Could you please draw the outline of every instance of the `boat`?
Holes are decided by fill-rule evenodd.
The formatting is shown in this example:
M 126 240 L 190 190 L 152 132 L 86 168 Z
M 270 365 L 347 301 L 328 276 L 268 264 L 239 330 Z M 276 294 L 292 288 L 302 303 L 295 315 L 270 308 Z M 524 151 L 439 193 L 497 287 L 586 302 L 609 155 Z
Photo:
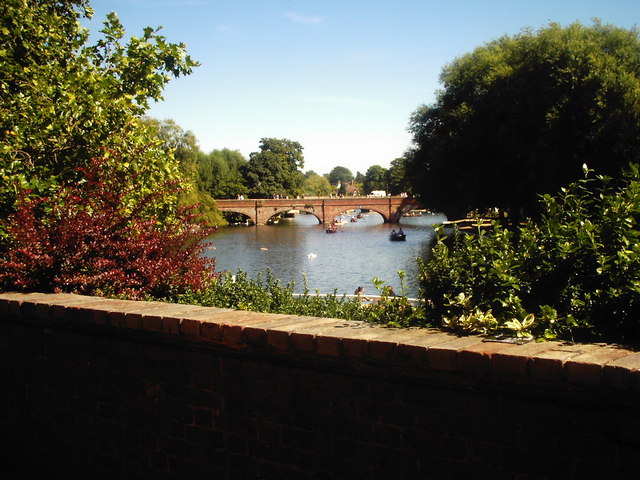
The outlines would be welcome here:
M 338 230 L 336 226 L 334 225 L 330 225 L 328 226 L 327 226 L 325 231 L 326 231 L 327 234 L 336 233 Z
M 389 240 L 394 241 L 405 241 L 406 239 L 406 234 L 398 232 L 392 231 L 389 237 Z

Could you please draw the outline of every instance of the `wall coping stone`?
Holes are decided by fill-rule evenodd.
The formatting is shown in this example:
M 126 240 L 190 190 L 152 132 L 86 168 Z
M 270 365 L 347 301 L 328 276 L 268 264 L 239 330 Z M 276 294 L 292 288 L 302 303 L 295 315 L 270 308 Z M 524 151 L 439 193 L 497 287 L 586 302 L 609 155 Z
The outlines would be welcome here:
M 111 299 L 71 294 L 52 294 L 0 292 L 0 321 L 44 322 L 55 329 L 55 324 L 69 328 L 109 328 L 189 341 L 204 345 L 215 345 L 233 349 L 252 350 L 280 355 L 315 355 L 326 359 L 364 362 L 438 373 L 453 373 L 482 378 L 493 378 L 515 382 L 558 383 L 591 388 L 595 387 L 640 393 L 640 352 L 610 344 L 571 344 L 555 341 L 520 344 L 494 342 L 480 336 L 459 336 L 433 329 L 423 328 L 398 329 L 356 321 L 280 314 L 269 314 L 190 305 Z

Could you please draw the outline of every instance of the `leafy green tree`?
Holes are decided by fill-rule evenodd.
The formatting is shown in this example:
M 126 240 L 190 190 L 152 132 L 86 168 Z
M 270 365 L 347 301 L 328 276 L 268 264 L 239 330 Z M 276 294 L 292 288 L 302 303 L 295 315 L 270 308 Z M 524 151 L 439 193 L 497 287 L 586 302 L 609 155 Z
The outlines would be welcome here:
M 365 175 L 363 184 L 365 193 L 368 194 L 375 190 L 382 190 L 386 192 L 388 190 L 387 179 L 387 170 L 379 165 L 374 165 L 369 167 Z
M 337 185 L 338 183 L 345 184 L 349 182 L 354 179 L 352 172 L 348 168 L 340 166 L 335 166 L 337 167 L 333 168 L 329 174 L 329 180 L 332 185 Z
M 406 164 L 408 160 L 404 157 L 400 157 L 392 160 L 390 167 L 387 171 L 387 182 L 389 189 L 389 193 L 396 195 L 403 193 L 408 193 L 412 191 L 412 187 L 411 182 L 407 175 L 407 169 Z
M 141 120 L 151 101 L 161 100 L 163 88 L 172 77 L 189 74 L 196 63 L 186 54 L 184 45 L 170 43 L 153 28 L 145 28 L 141 36 L 132 36 L 124 43 L 125 31 L 115 14 L 108 14 L 100 39 L 93 45 L 88 44 L 89 33 L 78 22 L 93 15 L 87 0 L 6 0 L 0 4 L 0 235 L 0 287 L 142 296 L 149 294 L 165 294 L 202 288 L 214 277 L 213 266 L 200 259 L 201 241 L 208 231 L 176 203 L 182 185 L 180 163 L 173 155 L 185 146 L 168 147 L 156 127 Z
M 334 189 L 329 182 L 326 177 L 317 174 L 313 174 L 305 178 L 303 185 L 303 191 L 305 195 L 314 196 L 327 196 L 333 193 Z
M 304 175 L 301 170 L 304 166 L 303 147 L 297 142 L 286 139 L 262 138 L 260 142 L 260 152 L 251 152 L 249 162 L 242 170 L 251 195 L 260 198 L 268 198 L 275 195 L 284 196 L 295 196 L 300 194 L 304 179 Z
M 215 198 L 235 198 L 241 195 L 248 195 L 248 190 L 245 180 L 241 173 L 247 162 L 243 155 L 237 150 L 221 149 L 223 150 L 215 150 L 201 157 L 198 164 L 198 176 L 200 187 L 204 190 L 208 191 L 211 196 Z
M 151 192 L 157 183 L 180 178 L 180 171 L 174 159 L 166 155 L 161 146 L 137 120 L 146 111 L 150 101 L 160 101 L 163 88 L 172 77 L 189 74 L 196 64 L 186 53 L 184 45 L 170 43 L 153 28 L 145 28 L 142 36 L 133 36 L 124 44 L 125 31 L 115 14 L 108 14 L 101 37 L 93 46 L 88 44 L 88 30 L 80 27 L 79 21 L 92 15 L 88 0 L 5 0 L 0 7 L 0 147 L 0 218 L 6 218 L 14 209 L 19 191 L 29 191 L 34 196 L 46 197 L 55 194 L 61 184 L 79 179 L 77 167 L 87 165 L 93 157 L 101 156 L 106 149 L 118 152 L 119 170 L 145 173 L 131 176 L 139 184 L 126 202 L 133 202 Z M 170 196 L 156 203 L 161 210 L 166 201 L 172 201 Z M 106 156 L 113 161 L 117 156 Z
M 583 163 L 603 174 L 617 176 L 621 168 L 638 159 L 640 151 L 640 45 L 637 29 L 628 30 L 596 22 L 590 27 L 575 23 L 564 28 L 554 22 L 538 31 L 524 30 L 516 36 L 506 36 L 490 42 L 455 60 L 444 68 L 440 78 L 443 85 L 432 105 L 418 107 L 410 121 L 415 147 L 408 155 L 411 175 L 426 204 L 455 216 L 473 209 L 500 207 L 517 217 L 520 213 L 533 214 L 538 211 L 537 194 L 554 192 L 579 177 Z
M 142 119 L 145 126 L 154 132 L 166 154 L 173 157 L 178 163 L 185 181 L 184 188 L 178 193 L 178 204 L 185 207 L 196 206 L 199 220 L 208 225 L 224 225 L 226 222 L 214 199 L 203 186 L 200 176 L 200 162 L 203 156 L 195 136 L 191 131 L 185 131 L 171 119 L 160 121 L 156 119 L 146 117 Z

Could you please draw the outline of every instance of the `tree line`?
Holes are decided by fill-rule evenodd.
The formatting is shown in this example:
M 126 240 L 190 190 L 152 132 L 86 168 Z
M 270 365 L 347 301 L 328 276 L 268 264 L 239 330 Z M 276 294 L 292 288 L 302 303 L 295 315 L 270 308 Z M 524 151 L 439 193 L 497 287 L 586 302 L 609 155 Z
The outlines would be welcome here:
M 170 119 L 165 120 L 143 117 L 141 121 L 157 138 L 168 156 L 172 156 L 178 164 L 184 178 L 189 180 L 190 187 L 179 195 L 179 203 L 183 205 L 198 205 L 200 216 L 212 225 L 224 223 L 213 199 L 242 198 L 296 198 L 339 195 L 367 195 L 374 191 L 383 191 L 388 195 L 410 194 L 414 188 L 407 175 L 407 159 L 403 157 L 392 160 L 389 169 L 373 164 L 364 174 L 357 171 L 355 175 L 347 167 L 337 166 L 327 173 L 319 174 L 312 170 L 304 171 L 303 145 L 290 139 L 261 138 L 258 151 L 250 153 L 248 160 L 238 150 L 216 149 L 208 153 L 201 151 L 196 136 L 190 131 L 186 131 Z

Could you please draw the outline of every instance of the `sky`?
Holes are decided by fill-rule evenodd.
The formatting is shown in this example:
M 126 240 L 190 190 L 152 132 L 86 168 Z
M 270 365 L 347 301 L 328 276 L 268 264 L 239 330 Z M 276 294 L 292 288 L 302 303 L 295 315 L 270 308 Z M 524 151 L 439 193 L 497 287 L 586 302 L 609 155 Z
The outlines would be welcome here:
M 302 145 L 305 161 L 303 170 L 324 174 L 339 165 L 364 174 L 372 164 L 388 168 L 391 161 L 402 156 L 412 143 L 408 128 L 411 114 L 421 105 L 434 103 L 442 68 L 453 60 L 503 35 L 516 35 L 524 28 L 538 29 L 553 21 L 564 26 L 577 21 L 589 26 L 594 18 L 628 29 L 640 23 L 640 0 L 192 0 L 90 0 L 95 15 L 89 25 L 93 32 L 100 29 L 108 12 L 116 12 L 129 35 L 141 35 L 144 26 L 159 27 L 169 42 L 186 43 L 189 54 L 201 64 L 191 75 L 172 80 L 164 91 L 164 101 L 152 105 L 147 115 L 161 120 L 172 119 L 183 129 L 193 131 L 203 152 L 226 148 L 239 151 L 248 159 L 251 152 L 259 151 L 260 138 L 271 137 L 297 141 Z

